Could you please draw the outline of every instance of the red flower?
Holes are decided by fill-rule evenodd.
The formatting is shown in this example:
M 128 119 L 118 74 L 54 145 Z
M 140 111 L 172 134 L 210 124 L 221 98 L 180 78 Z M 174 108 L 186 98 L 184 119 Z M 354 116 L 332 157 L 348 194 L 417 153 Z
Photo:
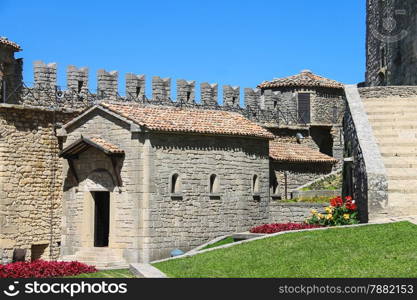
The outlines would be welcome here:
M 338 197 L 332 198 L 330 201 L 330 205 L 334 207 L 339 207 L 343 205 L 343 201 L 341 197 L 339 195 Z
M 275 233 L 283 231 L 287 231 L 305 229 L 316 228 L 320 227 L 322 226 L 318 225 L 299 223 L 276 223 L 274 224 L 267 224 L 255 227 L 254 227 L 249 231 L 252 233 L 266 233 L 268 234 Z
M 96 268 L 76 261 L 70 262 L 45 261 L 41 260 L 37 260 L 32 262 L 20 262 L 12 263 L 5 265 L 0 265 L 0 278 L 39 278 L 58 277 L 76 275 L 83 273 L 90 273 L 97 272 Z
M 345 207 L 346 205 L 346 208 L 353 211 L 357 210 L 357 205 L 355 203 L 351 202 L 346 202 Z

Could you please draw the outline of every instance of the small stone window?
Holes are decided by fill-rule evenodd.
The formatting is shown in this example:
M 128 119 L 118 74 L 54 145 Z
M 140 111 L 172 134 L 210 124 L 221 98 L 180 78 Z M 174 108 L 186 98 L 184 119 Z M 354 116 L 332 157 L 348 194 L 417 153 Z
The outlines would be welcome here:
M 209 189 L 210 194 L 216 194 L 220 192 L 220 188 L 219 179 L 217 175 L 213 174 L 209 176 L 211 177 L 210 178 Z
M 270 180 L 270 193 L 272 198 L 275 199 L 280 199 L 281 197 L 280 193 L 278 180 L 275 174 L 273 174 Z
M 259 194 L 259 179 L 257 175 L 253 175 L 252 184 L 252 193 L 255 194 Z
M 141 91 L 141 87 L 139 86 L 137 86 L 136 89 L 136 97 L 137 99 L 140 95 Z
M 171 176 L 171 184 L 170 182 L 171 188 L 171 194 L 180 194 L 181 192 L 181 184 L 179 176 L 177 173 L 176 173 Z

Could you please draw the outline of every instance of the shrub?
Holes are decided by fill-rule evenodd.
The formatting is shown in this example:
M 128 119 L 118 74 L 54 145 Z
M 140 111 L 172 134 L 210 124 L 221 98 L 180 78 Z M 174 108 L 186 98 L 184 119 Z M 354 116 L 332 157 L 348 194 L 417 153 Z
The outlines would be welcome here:
M 5 265 L 0 265 L 0 278 L 45 278 L 56 277 L 71 276 L 80 274 L 85 273 L 90 273 L 97 272 L 96 268 L 76 261 L 70 262 L 63 262 L 49 261 L 38 260 L 31 262 L 18 262 L 12 263 Z
M 300 223 L 276 223 L 274 224 L 267 224 L 251 228 L 250 231 L 252 233 L 263 233 L 270 234 L 279 232 L 283 231 L 287 231 L 304 229 L 308 229 L 322 227 L 319 225 Z
M 325 226 L 329 226 L 348 225 L 355 224 L 359 223 L 358 217 L 357 206 L 350 196 L 346 196 L 344 200 L 339 196 L 330 200 L 330 206 L 325 208 L 327 214 L 323 215 L 315 210 L 311 210 L 312 216 L 306 220 L 306 224 L 313 224 Z

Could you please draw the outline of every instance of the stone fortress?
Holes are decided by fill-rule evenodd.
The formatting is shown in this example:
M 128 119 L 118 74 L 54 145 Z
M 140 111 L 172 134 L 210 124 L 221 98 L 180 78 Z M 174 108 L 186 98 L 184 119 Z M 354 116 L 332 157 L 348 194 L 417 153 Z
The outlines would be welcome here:
M 97 71 L 97 93 L 89 91 L 89 68 L 67 67 L 67 88 L 63 90 L 57 86 L 57 65 L 34 62 L 34 86 L 28 87 L 22 79 L 22 59 L 15 59 L 13 54 L 22 50 L 19 45 L 4 38 L 0 38 L 0 80 L 1 84 L 0 125 L 0 252 L 3 262 L 11 261 L 17 249 L 22 249 L 28 259 L 75 259 L 103 267 L 121 267 L 133 262 L 146 262 L 168 256 L 173 247 L 188 250 L 218 236 L 247 230 L 252 226 L 270 222 L 302 221 L 315 205 L 295 204 L 285 202 L 296 188 L 343 167 L 344 183 L 343 194 L 353 195 L 360 207 L 362 221 L 392 211 L 399 215 L 409 208 L 407 201 L 401 201 L 401 191 L 406 194 L 402 180 L 413 180 L 411 173 L 404 179 L 395 166 L 398 153 L 388 147 L 404 141 L 390 132 L 379 141 L 375 130 L 388 124 L 371 124 L 371 113 L 365 108 L 393 103 L 381 98 L 394 97 L 409 105 L 417 93 L 416 86 L 380 86 L 388 84 L 415 85 L 415 68 L 408 69 L 415 38 L 408 36 L 396 42 L 396 48 L 385 38 L 384 52 L 378 51 L 384 45 L 371 28 L 375 21 L 387 17 L 382 13 L 391 1 L 368 1 L 367 82 L 357 86 L 347 86 L 305 70 L 296 75 L 262 82 L 255 88 L 244 88 L 244 107 L 240 107 L 240 88 L 225 85 L 222 89 L 222 106 L 219 102 L 218 84 L 201 83 L 199 101 L 195 92 L 196 82 L 180 79 L 176 81 L 177 99 L 171 100 L 171 78 L 152 77 L 152 97 L 146 97 L 146 75 L 125 74 L 125 97 L 118 94 L 118 72 Z M 386 63 L 381 71 L 375 66 L 382 53 L 394 53 L 394 48 L 403 55 L 401 67 L 393 54 L 384 55 Z M 412 22 L 415 18 L 415 3 L 411 1 L 406 6 L 408 31 L 413 33 Z M 412 151 L 404 165 L 412 170 L 414 155 Z M 386 174 L 390 166 L 394 166 L 393 174 Z M 379 151 L 383 142 L 388 152 Z M 389 184 L 401 184 L 392 189 Z

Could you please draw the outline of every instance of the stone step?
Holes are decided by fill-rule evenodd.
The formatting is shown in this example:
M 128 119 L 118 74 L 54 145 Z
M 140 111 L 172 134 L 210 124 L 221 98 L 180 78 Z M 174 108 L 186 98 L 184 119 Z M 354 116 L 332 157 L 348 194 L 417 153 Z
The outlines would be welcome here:
M 403 175 L 412 176 L 416 176 L 416 180 L 417 178 L 417 169 L 409 168 L 387 168 L 386 171 L 388 175 Z
M 386 108 L 376 109 L 378 108 L 373 109 L 369 109 L 366 113 L 368 117 L 368 119 L 376 119 L 384 117 L 388 118 L 404 116 L 413 116 L 417 117 L 417 108 L 413 107 L 414 108 L 406 108 L 400 107 L 396 109 L 392 109 L 390 106 L 390 108 Z
M 388 191 L 391 193 L 395 193 L 410 194 L 416 193 L 417 195 L 417 179 L 415 180 L 389 180 L 388 183 Z
M 399 148 L 406 147 L 408 148 L 412 147 L 417 148 L 417 141 L 407 141 L 406 139 L 400 140 L 397 141 L 397 142 L 386 140 L 388 139 L 380 138 L 381 137 L 377 138 L 377 144 L 382 147 L 392 147 Z
M 417 193 L 406 193 L 391 192 L 388 196 L 388 200 L 389 206 L 403 207 L 416 208 L 417 210 Z
M 397 107 L 401 107 L 405 108 L 409 107 L 412 108 L 417 107 L 417 100 L 416 96 L 411 98 L 400 98 L 385 100 L 374 100 L 368 99 L 362 102 L 366 108 L 372 108 L 393 107 L 393 108 Z
M 417 129 L 417 122 L 413 123 L 414 124 L 408 123 L 403 123 L 405 124 L 397 123 L 393 123 L 385 124 L 383 123 L 375 124 L 371 122 L 371 126 L 374 131 L 382 130 L 386 130 L 397 131 L 397 133 L 400 131 L 404 130 Z
M 416 168 L 417 170 L 417 160 L 415 161 L 406 161 L 411 158 L 409 157 L 384 157 L 383 155 L 383 159 L 385 167 L 386 168 Z M 390 159 L 396 158 L 399 159 L 398 161 L 394 161 Z M 417 159 L 417 155 L 416 158 Z

